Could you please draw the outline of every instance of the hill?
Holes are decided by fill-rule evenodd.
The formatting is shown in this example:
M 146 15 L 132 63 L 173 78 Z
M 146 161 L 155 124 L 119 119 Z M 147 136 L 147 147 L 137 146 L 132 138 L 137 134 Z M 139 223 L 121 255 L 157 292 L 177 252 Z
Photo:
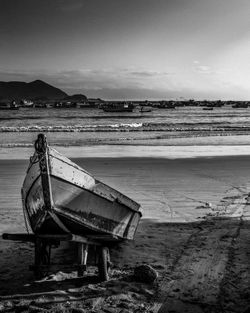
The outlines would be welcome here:
M 66 98 L 63 100 L 74 101 L 78 102 L 77 101 L 81 102 L 82 101 L 86 101 L 87 99 L 88 98 L 84 95 L 82 94 L 77 94 L 73 95 L 65 97 Z
M 21 99 L 25 98 L 32 99 L 43 97 L 43 98 L 54 99 L 62 99 L 68 96 L 67 95 L 67 94 L 61 90 L 50 85 L 40 80 L 36 80 L 29 83 L 16 81 L 6 82 L 0 82 L 0 98 L 5 99 Z

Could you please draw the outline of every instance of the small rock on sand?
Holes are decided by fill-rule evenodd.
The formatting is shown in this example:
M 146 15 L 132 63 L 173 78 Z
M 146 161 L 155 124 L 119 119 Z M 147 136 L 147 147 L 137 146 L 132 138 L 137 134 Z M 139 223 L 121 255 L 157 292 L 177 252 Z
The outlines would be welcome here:
M 153 283 L 156 279 L 158 276 L 158 272 L 149 265 L 144 264 L 136 267 L 135 266 L 134 272 L 134 276 L 136 281 L 147 283 Z

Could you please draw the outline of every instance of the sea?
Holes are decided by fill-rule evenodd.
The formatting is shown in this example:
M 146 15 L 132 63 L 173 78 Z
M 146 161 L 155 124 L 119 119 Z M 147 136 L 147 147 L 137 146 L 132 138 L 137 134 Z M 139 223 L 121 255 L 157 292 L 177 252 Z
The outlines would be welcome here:
M 44 132 L 53 133 L 53 137 L 49 135 L 54 145 L 71 145 L 75 146 L 89 144 L 117 144 L 122 143 L 129 144 L 136 140 L 140 140 L 146 145 L 148 140 L 153 140 L 156 146 L 160 139 L 211 136 L 249 135 L 250 131 L 250 109 L 246 108 L 237 109 L 228 104 L 223 107 L 208 111 L 199 106 L 187 107 L 178 107 L 174 109 L 162 109 L 152 108 L 152 112 L 141 112 L 137 107 L 134 112 L 105 112 L 100 109 L 95 108 L 73 109 L 54 109 L 22 108 L 18 110 L 13 110 L 0 111 L 0 146 L 17 146 L 30 145 L 31 134 L 35 132 Z M 71 133 L 75 133 L 73 137 Z

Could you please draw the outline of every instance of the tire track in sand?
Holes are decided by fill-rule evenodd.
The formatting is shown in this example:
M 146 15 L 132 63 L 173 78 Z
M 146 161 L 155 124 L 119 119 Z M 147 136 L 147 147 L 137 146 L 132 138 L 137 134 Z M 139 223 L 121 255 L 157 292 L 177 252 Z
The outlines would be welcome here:
M 181 253 L 176 260 L 175 264 L 165 274 L 159 286 L 159 293 L 152 309 L 153 312 L 163 313 L 172 312 L 180 313 L 183 312 L 197 313 L 204 312 L 221 312 L 221 287 L 225 285 L 226 273 L 230 259 L 230 250 L 235 240 L 239 235 L 242 224 L 242 215 L 246 203 L 246 199 L 239 199 L 230 205 L 230 214 L 218 216 L 212 216 L 199 224 L 199 229 L 195 228 L 188 240 Z

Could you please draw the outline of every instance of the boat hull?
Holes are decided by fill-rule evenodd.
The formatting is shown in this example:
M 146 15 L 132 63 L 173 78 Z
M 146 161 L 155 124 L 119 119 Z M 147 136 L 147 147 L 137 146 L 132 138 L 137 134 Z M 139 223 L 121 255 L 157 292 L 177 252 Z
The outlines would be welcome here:
M 133 239 L 141 214 L 139 204 L 112 188 L 95 179 L 93 176 L 63 156 L 53 149 L 48 147 L 42 157 L 35 153 L 31 161 L 23 186 L 22 191 L 24 211 L 31 227 L 34 233 L 54 233 L 69 232 L 82 235 L 102 235 L 100 234 L 115 236 L 119 239 Z M 43 163 L 46 158 L 47 162 Z

